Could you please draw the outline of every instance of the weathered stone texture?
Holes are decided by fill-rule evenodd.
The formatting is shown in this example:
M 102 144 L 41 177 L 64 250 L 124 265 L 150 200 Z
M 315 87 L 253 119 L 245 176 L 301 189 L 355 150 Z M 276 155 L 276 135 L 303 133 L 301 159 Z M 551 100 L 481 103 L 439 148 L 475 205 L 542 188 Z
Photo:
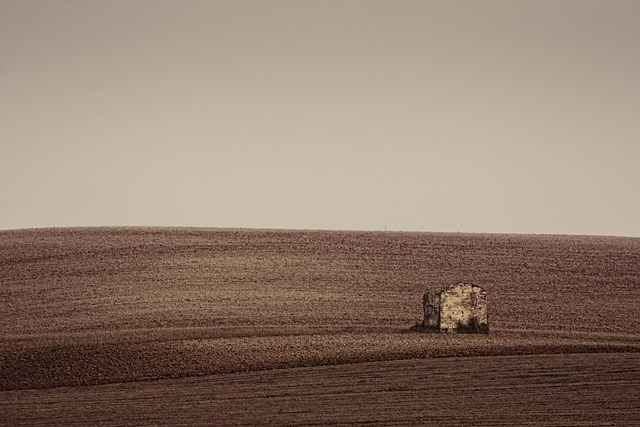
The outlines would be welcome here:
M 479 332 L 484 333 L 488 332 L 487 293 L 481 287 L 471 284 L 459 283 L 447 287 L 439 293 L 433 294 L 425 294 L 423 298 L 424 308 L 424 317 L 423 326 L 445 332 Z
M 432 329 L 440 329 L 440 294 L 431 295 L 429 294 L 424 294 L 423 298 L 424 312 L 424 319 L 423 326 Z

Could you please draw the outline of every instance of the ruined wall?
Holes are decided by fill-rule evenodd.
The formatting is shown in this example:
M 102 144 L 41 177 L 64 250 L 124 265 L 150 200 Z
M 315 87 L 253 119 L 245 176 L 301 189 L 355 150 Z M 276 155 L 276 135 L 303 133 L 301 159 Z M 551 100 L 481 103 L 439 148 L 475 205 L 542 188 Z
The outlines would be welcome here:
M 440 326 L 440 294 L 431 295 L 427 293 L 423 295 L 424 318 L 422 326 L 431 329 L 439 330 Z
M 487 294 L 481 287 L 462 283 L 460 283 L 447 288 L 440 293 L 440 331 L 488 332 Z

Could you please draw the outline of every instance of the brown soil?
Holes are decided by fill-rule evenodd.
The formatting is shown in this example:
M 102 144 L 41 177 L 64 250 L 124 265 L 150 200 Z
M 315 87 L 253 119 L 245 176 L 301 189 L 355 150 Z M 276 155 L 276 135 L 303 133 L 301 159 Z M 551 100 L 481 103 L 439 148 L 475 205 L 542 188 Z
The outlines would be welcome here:
M 91 424 L 103 426 L 130 425 L 369 425 L 508 426 L 587 426 L 640 425 L 640 354 L 621 353 L 518 356 L 465 357 L 392 361 L 251 372 L 109 385 L 3 392 L 2 397 L 2 415 L 14 425 L 61 425 L 74 426 Z
M 0 338 L 0 410 L 0 424 L 104 423 L 147 424 L 347 424 L 351 423 L 410 424 L 559 424 L 569 425 L 636 424 L 640 418 L 640 400 L 629 384 L 639 379 L 640 326 L 636 320 L 640 301 L 640 239 L 607 237 L 487 235 L 414 233 L 135 228 L 89 228 L 0 231 L 0 316 L 3 326 Z M 474 282 L 488 290 L 491 332 L 488 336 L 407 333 L 409 327 L 421 319 L 421 294 L 458 281 Z M 596 414 L 593 404 L 605 409 Z

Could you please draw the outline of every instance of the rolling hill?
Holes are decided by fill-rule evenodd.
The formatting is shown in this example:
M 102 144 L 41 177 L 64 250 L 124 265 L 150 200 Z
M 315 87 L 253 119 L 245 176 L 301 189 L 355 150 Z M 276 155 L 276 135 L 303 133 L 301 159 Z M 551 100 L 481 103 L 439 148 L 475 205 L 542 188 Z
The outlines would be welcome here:
M 73 228 L 0 231 L 0 285 L 2 332 L 0 339 L 0 423 L 9 425 L 66 424 L 308 424 L 593 425 L 634 425 L 640 422 L 640 400 L 636 385 L 640 383 L 640 327 L 636 321 L 640 304 L 640 239 L 620 237 L 218 229 L 216 228 Z M 474 282 L 489 291 L 490 335 L 408 333 L 409 327 L 421 320 L 421 294 L 458 281 Z

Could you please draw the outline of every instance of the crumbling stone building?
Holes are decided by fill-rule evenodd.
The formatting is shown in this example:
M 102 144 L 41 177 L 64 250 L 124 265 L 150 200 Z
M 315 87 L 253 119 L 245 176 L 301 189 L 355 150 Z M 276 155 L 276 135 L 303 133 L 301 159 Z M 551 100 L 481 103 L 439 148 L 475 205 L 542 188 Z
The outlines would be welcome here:
M 424 315 L 422 327 L 443 332 L 488 333 L 487 292 L 482 288 L 472 284 L 459 283 L 445 287 L 442 291 L 432 294 L 427 293 L 423 295 Z

